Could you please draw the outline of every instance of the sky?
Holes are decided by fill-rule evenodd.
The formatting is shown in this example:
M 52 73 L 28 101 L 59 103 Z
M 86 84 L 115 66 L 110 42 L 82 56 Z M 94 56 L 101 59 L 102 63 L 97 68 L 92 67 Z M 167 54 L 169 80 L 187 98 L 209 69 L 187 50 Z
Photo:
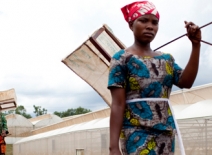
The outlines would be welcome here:
M 36 0 L 0 0 L 0 91 L 4 91 L 9 89 L 14 88 L 16 93 L 18 105 L 22 105 L 26 108 L 27 112 L 33 115 L 34 105 L 47 109 L 49 113 L 65 111 L 71 108 L 84 107 L 93 111 L 108 107 L 101 97 L 85 82 L 60 61 L 72 52 L 79 46 L 96 30 L 106 23 L 112 29 L 114 33 L 126 46 L 130 46 L 133 42 L 133 36 L 120 10 L 121 7 L 132 2 L 131 0 L 123 0 L 119 1 L 109 0 L 102 1 L 98 0 Z M 211 0 L 177 0 L 151 0 L 156 6 L 160 14 L 159 30 L 157 35 L 151 46 L 153 50 L 161 45 L 185 33 L 184 21 L 191 21 L 200 26 L 211 22 L 212 4 Z M 195 82 L 193 86 L 197 86 L 205 84 L 212 83 L 212 46 L 201 43 L 201 51 L 199 71 Z M 186 66 L 191 52 L 191 42 L 185 37 L 160 49 L 160 51 L 172 54 L 179 65 L 183 68 Z M 202 39 L 212 43 L 212 25 L 202 28 Z M 179 89 L 174 86 L 173 91 Z

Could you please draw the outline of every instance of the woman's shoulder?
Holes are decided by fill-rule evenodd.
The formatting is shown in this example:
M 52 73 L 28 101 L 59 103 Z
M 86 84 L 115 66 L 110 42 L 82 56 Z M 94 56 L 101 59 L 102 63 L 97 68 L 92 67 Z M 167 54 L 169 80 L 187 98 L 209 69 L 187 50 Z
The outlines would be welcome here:
M 117 60 L 121 60 L 119 59 L 123 58 L 127 57 L 128 53 L 129 52 L 127 52 L 123 49 L 120 50 L 114 54 L 112 58 Z

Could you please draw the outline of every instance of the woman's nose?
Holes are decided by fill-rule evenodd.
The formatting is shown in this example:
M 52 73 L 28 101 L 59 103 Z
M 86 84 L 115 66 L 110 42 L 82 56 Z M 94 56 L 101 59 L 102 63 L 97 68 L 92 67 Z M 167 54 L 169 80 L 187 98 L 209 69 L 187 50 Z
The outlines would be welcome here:
M 150 22 L 149 24 L 147 24 L 146 28 L 150 30 L 153 30 L 153 26 Z

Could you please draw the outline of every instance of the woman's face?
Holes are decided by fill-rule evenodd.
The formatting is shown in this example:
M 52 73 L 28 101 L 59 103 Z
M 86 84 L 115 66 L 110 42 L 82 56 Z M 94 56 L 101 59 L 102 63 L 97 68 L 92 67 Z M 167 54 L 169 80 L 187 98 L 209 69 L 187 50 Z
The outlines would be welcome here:
M 144 15 L 138 18 L 131 24 L 130 25 L 130 29 L 133 31 L 135 39 L 139 42 L 144 43 L 149 43 L 153 40 L 156 35 L 158 30 L 158 25 L 159 21 L 155 16 L 151 14 L 146 14 L 148 15 Z

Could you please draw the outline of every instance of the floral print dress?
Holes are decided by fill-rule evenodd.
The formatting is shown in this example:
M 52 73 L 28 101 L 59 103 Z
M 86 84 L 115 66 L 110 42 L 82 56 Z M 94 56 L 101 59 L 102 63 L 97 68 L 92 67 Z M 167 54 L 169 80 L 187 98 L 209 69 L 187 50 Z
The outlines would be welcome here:
M 114 87 L 118 87 L 126 89 L 126 97 L 129 102 L 126 105 L 122 130 L 120 136 L 120 144 L 123 155 L 174 155 L 175 137 L 176 130 L 174 120 L 167 100 L 145 100 L 133 102 L 130 102 L 131 100 L 149 98 L 161 98 L 168 99 L 170 95 L 171 89 L 173 84 L 177 85 L 183 70 L 176 64 L 173 57 L 169 54 L 161 53 L 161 56 L 147 57 L 142 57 L 120 50 L 111 58 L 108 84 L 108 88 Z

